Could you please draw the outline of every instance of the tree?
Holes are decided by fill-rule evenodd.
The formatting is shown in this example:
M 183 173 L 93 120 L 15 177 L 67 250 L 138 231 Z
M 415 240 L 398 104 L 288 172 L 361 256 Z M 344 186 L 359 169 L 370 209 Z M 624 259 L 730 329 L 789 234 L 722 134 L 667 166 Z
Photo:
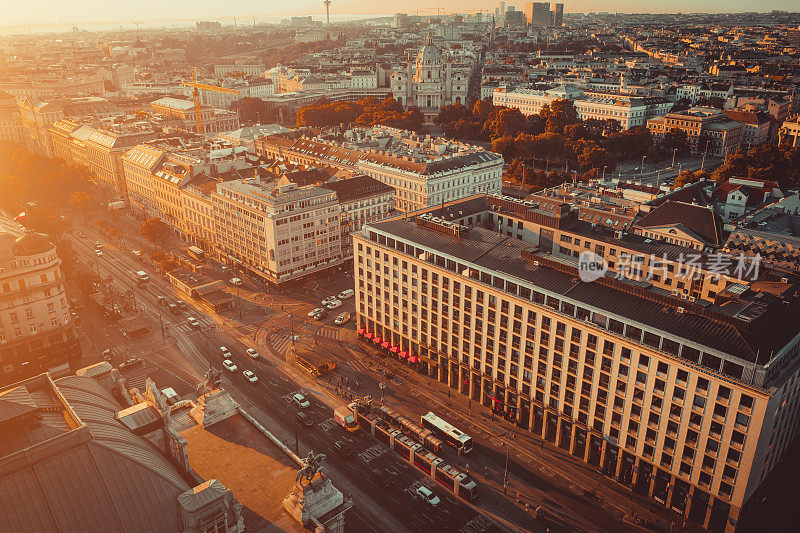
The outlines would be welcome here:
M 659 144 L 660 148 L 670 155 L 675 149 L 679 155 L 686 155 L 689 151 L 689 146 L 687 134 L 685 131 L 675 128 L 673 128 L 664 135 L 664 137 Z
M 71 195 L 69 199 L 69 204 L 75 209 L 82 213 L 82 217 L 85 223 L 86 211 L 91 204 L 92 200 L 89 194 L 82 190 L 78 190 Z
M 164 241 L 168 233 L 168 226 L 157 217 L 153 217 L 144 221 L 140 227 L 139 231 L 141 235 L 150 241 L 156 243 L 156 242 L 160 243 Z

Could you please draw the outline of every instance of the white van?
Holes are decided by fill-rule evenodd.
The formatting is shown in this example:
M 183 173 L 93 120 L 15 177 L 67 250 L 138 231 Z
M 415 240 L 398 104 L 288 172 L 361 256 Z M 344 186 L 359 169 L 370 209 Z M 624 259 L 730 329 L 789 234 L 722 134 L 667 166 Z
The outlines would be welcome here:
M 179 401 L 179 396 L 174 389 L 170 387 L 171 388 L 166 388 L 161 391 L 164 396 L 166 401 L 169 405 L 173 405 Z
M 338 297 L 341 301 L 341 299 L 346 299 L 354 296 L 354 290 L 352 289 L 348 289 L 339 293 Z
M 146 282 L 150 280 L 148 274 L 144 271 L 137 271 L 135 274 L 138 281 L 142 282 Z

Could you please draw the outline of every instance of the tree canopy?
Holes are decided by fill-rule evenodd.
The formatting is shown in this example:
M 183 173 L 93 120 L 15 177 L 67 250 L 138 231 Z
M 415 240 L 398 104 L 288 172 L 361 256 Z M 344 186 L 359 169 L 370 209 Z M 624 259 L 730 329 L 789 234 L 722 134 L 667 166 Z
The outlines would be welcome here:
M 139 234 L 152 242 L 163 242 L 168 234 L 168 227 L 163 221 L 156 217 L 154 217 L 144 221 L 140 227 Z
M 383 125 L 421 132 L 423 117 L 418 108 L 404 109 L 402 105 L 391 97 L 385 99 L 368 98 L 353 102 L 325 102 L 313 104 L 299 109 L 297 115 L 297 125 L 301 127 L 305 126 L 330 127 L 342 124 L 347 125 L 354 124 L 360 126 Z

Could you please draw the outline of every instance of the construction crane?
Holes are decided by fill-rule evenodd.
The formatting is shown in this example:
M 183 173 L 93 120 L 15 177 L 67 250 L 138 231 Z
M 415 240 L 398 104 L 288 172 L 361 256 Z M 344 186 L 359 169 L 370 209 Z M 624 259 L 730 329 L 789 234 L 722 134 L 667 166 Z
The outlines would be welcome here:
M 240 94 L 239 90 L 199 83 L 196 80 L 195 68 L 193 66 L 192 71 L 191 81 L 183 81 L 181 85 L 193 88 L 193 98 L 197 133 L 202 135 L 204 132 L 202 120 L 202 115 L 200 97 L 198 89 L 208 90 L 210 91 L 237 95 Z
M 324 0 L 324 4 L 326 8 L 327 22 L 327 24 L 330 24 L 330 10 L 331 0 Z

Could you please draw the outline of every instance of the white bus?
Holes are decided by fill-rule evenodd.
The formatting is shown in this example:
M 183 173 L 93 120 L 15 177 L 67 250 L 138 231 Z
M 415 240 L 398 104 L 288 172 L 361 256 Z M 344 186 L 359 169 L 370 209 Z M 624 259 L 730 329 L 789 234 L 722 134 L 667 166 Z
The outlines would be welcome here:
M 440 418 L 431 411 L 421 417 L 421 425 L 430 430 L 446 443 L 457 449 L 460 454 L 469 453 L 473 446 L 471 437 Z

